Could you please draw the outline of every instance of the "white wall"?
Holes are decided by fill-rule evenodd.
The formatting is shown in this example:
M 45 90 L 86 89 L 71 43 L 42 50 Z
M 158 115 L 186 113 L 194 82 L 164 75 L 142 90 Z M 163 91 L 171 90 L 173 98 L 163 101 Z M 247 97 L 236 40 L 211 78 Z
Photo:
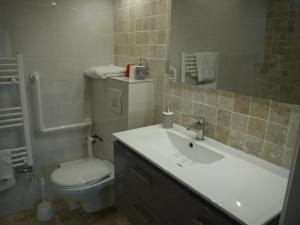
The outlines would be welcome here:
M 30 95 L 29 74 L 34 71 L 39 71 L 41 75 L 43 108 L 47 126 L 53 126 L 81 121 L 90 114 L 90 106 L 89 91 L 82 75 L 83 71 L 90 66 L 104 64 L 113 63 L 113 1 L 109 0 L 55 0 L 51 1 L 45 0 L 0 0 L 0 57 L 11 56 L 18 52 L 23 53 L 27 87 L 27 96 L 29 100 L 29 108 L 31 120 L 34 117 Z M 83 156 L 85 149 L 83 138 L 89 133 L 89 129 L 64 132 L 57 134 L 38 136 L 33 130 L 34 125 L 31 121 L 34 161 L 34 166 L 38 175 L 43 175 L 47 177 L 59 162 L 76 159 Z M 23 200 L 25 195 L 27 198 L 26 206 L 35 201 L 39 194 L 34 187 L 28 191 L 28 179 L 19 177 L 15 188 L 0 194 L 0 216 L 24 208 Z M 7 106 L 13 97 L 7 94 L 10 90 L 4 89 L 0 92 L 0 107 Z M 0 148 L 9 145 L 6 132 L 0 132 Z
M 181 57 L 181 52 L 189 52 L 214 51 L 219 52 L 218 83 L 218 89 L 247 94 L 252 94 L 255 87 L 255 77 L 260 69 L 254 66 L 255 63 L 262 63 L 264 48 L 264 39 L 267 10 L 267 0 L 232 0 L 228 1 L 218 0 L 173 0 L 172 5 L 170 48 L 170 63 L 177 66 L 178 73 L 180 73 Z

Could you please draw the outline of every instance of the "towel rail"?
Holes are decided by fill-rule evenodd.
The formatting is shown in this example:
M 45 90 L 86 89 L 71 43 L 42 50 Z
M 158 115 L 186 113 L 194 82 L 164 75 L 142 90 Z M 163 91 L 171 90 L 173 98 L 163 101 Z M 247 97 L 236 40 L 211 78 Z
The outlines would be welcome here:
M 13 166 L 14 168 L 17 167 L 23 166 L 28 164 L 27 160 L 25 161 L 24 161 L 20 163 L 14 163 Z
M 18 122 L 23 121 L 23 118 L 19 117 L 21 118 L 17 118 L 5 119 L 0 120 L 0 123 L 5 123 Z
M 186 78 L 188 75 L 192 77 L 196 77 L 198 72 L 196 62 L 196 58 L 195 54 L 186 53 L 182 53 L 181 60 L 181 74 L 182 74 L 181 78 L 181 82 L 184 83 L 186 82 Z
M 16 69 L 0 69 L 0 73 L 9 73 L 7 74 L 11 73 L 15 73 L 15 74 L 19 71 Z
M 0 85 L 11 85 L 14 84 L 12 85 L 19 84 L 19 82 L 17 81 L 0 81 Z
M 26 152 L 19 152 L 21 153 L 16 153 L 12 155 L 12 158 L 16 158 L 21 156 L 22 157 L 26 156 L 27 155 Z
M 35 122 L 36 126 L 36 130 L 41 133 L 46 133 L 57 132 L 59 131 L 72 129 L 79 128 L 90 127 L 92 124 L 92 120 L 89 118 L 82 122 L 54 127 L 47 128 L 44 123 L 44 119 L 42 111 L 42 102 L 41 95 L 40 80 L 39 73 L 37 72 L 33 72 L 30 77 L 31 79 L 33 91 L 33 100 L 35 108 L 36 116 L 36 120 Z
M 23 108 L 18 106 L 16 107 L 12 107 L 4 108 L 0 108 L 0 112 L 11 111 L 23 110 L 21 109 Z
M 0 67 L 15 67 L 18 65 L 15 63 L 0 63 Z
M 5 58 L 1 57 L 0 60 L 1 61 L 11 61 L 12 60 L 16 61 L 17 59 L 18 58 L 11 57 Z
M 11 117 L 18 116 L 22 115 L 22 113 L 18 112 L 16 113 L 10 113 L 4 114 L 0 114 L 0 119 L 3 118 Z
M 27 157 L 19 157 L 21 158 L 16 158 L 11 160 L 12 162 L 12 164 L 17 163 L 21 161 L 22 162 L 26 162 L 27 161 Z
M 0 129 L 4 129 L 11 128 L 20 127 L 24 125 L 23 123 L 16 123 L 14 124 L 4 125 L 0 125 Z
M 6 76 L 0 76 L 0 79 L 18 79 L 18 76 L 16 75 L 10 75 Z
M 9 150 L 11 154 L 12 159 L 13 167 L 16 167 L 26 165 L 30 166 L 33 165 L 30 134 L 29 121 L 28 115 L 24 75 L 23 58 L 22 54 L 17 54 L 16 58 L 0 58 L 0 84 L 18 84 L 19 91 L 20 95 L 20 100 L 21 104 L 18 106 L 4 108 L 0 108 L 0 129 L 7 129 L 21 127 L 24 131 L 24 141 L 25 139 L 24 147 L 12 148 L 4 149 L 0 149 L 0 151 L 5 150 Z
M 26 147 L 24 146 L 22 147 L 13 148 L 7 149 L 2 149 L 4 150 L 8 150 L 12 153 L 10 154 L 16 154 L 13 152 L 17 152 L 21 151 L 26 150 Z
M 26 147 L 18 147 L 16 148 L 0 149 L 0 151 L 9 151 L 11 156 L 11 158 L 12 166 L 15 167 L 23 166 L 28 164 L 28 160 Z
M 30 132 L 29 120 L 28 109 L 27 105 L 26 91 L 24 75 L 23 54 L 17 54 L 17 68 L 19 79 L 20 85 L 19 83 L 20 94 L 20 98 L 22 106 L 21 108 L 24 120 L 23 123 L 24 133 L 24 137 L 26 146 L 27 158 L 27 162 L 26 162 L 29 166 L 33 165 L 32 151 L 32 147 L 30 135 L 31 131 Z

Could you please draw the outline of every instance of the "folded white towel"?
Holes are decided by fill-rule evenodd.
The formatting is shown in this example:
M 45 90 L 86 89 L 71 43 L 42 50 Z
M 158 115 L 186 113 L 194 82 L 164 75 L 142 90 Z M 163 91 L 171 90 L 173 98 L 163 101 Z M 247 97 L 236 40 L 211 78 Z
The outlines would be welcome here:
M 196 59 L 197 68 L 198 74 L 198 80 L 201 84 L 202 83 L 213 81 L 214 81 L 216 77 L 217 69 L 218 53 L 216 52 L 198 52 L 200 53 L 195 53 Z
M 0 191 L 5 190 L 15 185 L 16 182 L 15 181 L 14 168 L 13 170 L 11 159 L 11 155 L 9 150 L 4 150 L 0 151 Z
M 109 77 L 124 76 L 125 74 L 125 68 L 123 67 L 116 66 L 112 64 L 104 66 L 95 66 L 88 69 L 84 72 L 84 75 L 87 77 L 94 79 L 105 79 Z
M 0 150 L 0 180 L 10 179 L 11 177 L 10 169 L 11 165 L 11 156 L 10 151 L 6 150 L 2 150 L 1 152 Z

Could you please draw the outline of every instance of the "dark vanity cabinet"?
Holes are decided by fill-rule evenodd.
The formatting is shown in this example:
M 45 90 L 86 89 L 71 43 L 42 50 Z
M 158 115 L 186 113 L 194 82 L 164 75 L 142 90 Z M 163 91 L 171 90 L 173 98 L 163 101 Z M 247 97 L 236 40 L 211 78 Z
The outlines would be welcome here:
M 191 191 L 145 159 L 118 141 L 114 142 L 115 171 L 116 207 L 127 215 L 128 219 L 135 225 L 224 225 L 235 225 L 240 224 L 200 197 Z

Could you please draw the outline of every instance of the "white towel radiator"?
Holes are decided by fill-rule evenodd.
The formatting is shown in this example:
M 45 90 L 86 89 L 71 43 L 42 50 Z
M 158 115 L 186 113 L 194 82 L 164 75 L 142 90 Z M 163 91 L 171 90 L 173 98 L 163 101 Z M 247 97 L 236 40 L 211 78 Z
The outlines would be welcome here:
M 198 71 L 197 67 L 196 58 L 195 54 L 191 53 L 191 54 L 186 53 L 182 53 L 181 60 L 181 82 L 184 83 L 186 82 L 186 77 L 188 76 L 196 78 L 198 77 Z
M 17 54 L 16 58 L 0 58 L 0 87 L 6 85 L 17 85 L 19 90 L 20 100 L 20 105 L 4 108 L 0 108 L 0 131 L 2 132 L 9 129 L 23 129 L 24 133 L 24 146 L 15 147 L 3 149 L 0 149 L 0 151 L 4 150 L 10 152 L 12 160 L 13 167 L 26 166 L 32 166 L 33 164 L 29 122 L 27 102 L 26 97 L 26 93 L 24 75 L 23 62 L 23 58 L 22 54 Z

